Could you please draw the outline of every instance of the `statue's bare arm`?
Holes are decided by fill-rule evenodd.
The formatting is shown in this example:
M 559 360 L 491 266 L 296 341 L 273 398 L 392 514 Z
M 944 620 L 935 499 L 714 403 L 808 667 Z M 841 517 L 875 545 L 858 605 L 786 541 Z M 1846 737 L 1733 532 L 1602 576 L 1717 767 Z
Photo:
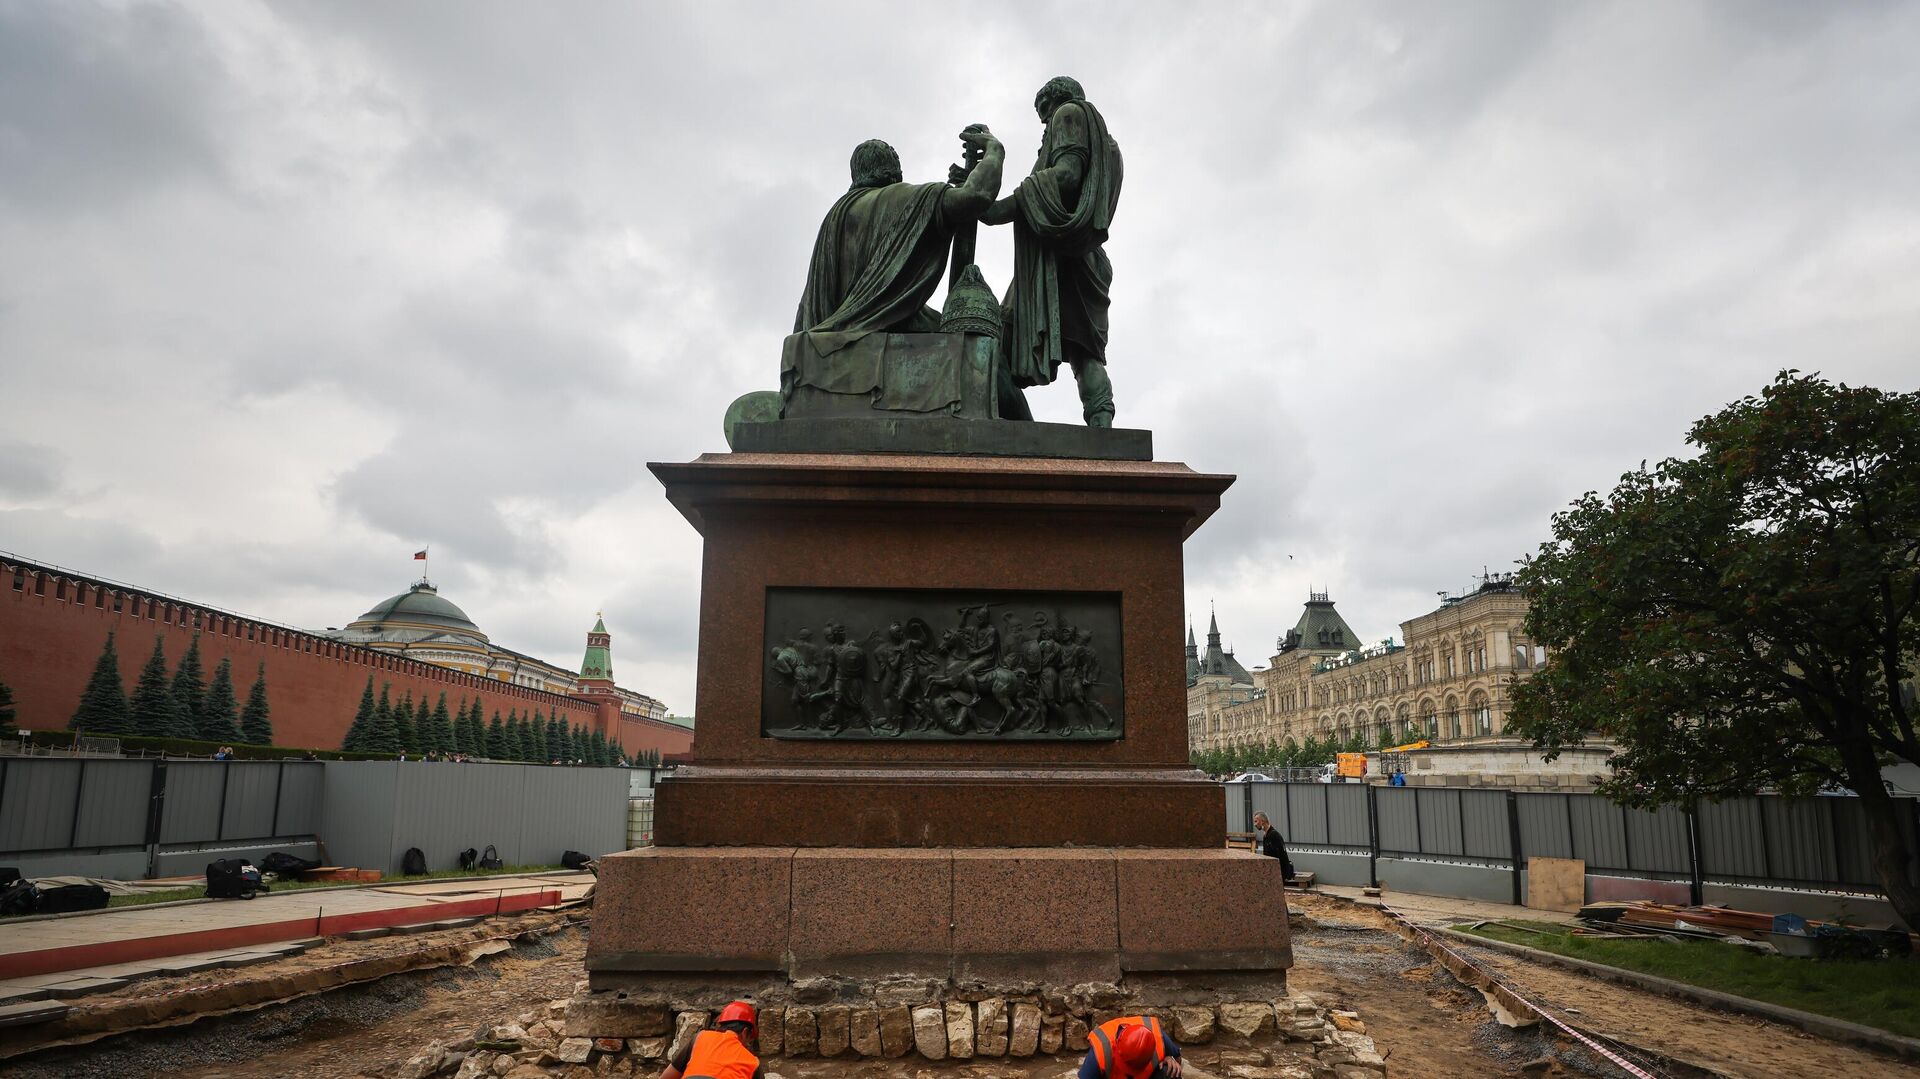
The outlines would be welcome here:
M 998 139 L 984 127 L 976 125 L 961 133 L 961 138 L 968 146 L 982 150 L 982 158 L 971 170 L 963 182 L 945 191 L 942 197 L 943 217 L 950 223 L 977 219 L 993 207 L 1000 188 L 1004 163 L 1004 148 Z

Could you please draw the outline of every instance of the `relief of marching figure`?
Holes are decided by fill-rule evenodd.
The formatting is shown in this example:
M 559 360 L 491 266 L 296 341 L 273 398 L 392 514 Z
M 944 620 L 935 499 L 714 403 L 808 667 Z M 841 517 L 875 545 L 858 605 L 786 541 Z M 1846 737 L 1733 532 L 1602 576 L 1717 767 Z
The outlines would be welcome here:
M 882 737 L 1117 738 L 1121 725 L 1100 696 L 1117 697 L 1118 679 L 1107 687 L 1093 629 L 1073 625 L 1053 610 L 1029 610 L 1024 621 L 1012 611 L 1002 611 L 996 626 L 993 602 L 957 606 L 948 628 L 938 629 L 919 616 L 896 617 L 857 635 L 841 621 L 825 621 L 816 637 L 813 627 L 797 628 L 770 649 L 771 682 L 767 696 L 766 734 L 777 737 Z

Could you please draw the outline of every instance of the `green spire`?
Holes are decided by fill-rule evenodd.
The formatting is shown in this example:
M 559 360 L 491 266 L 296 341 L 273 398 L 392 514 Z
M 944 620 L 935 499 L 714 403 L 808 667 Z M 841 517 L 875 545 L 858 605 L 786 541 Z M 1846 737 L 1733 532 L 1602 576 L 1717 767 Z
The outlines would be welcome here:
M 587 636 L 587 646 L 579 673 L 580 678 L 612 681 L 613 676 L 610 655 L 610 638 L 603 619 L 597 612 L 596 624 Z

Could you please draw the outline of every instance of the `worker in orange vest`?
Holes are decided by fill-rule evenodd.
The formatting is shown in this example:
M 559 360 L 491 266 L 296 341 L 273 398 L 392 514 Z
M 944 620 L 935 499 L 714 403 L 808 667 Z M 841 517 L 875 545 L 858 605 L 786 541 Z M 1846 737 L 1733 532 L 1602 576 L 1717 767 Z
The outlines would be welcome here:
M 726 1006 L 717 1017 L 716 1029 L 699 1032 L 690 1045 L 670 1062 L 660 1079 L 766 1079 L 761 1062 L 749 1046 L 757 1043 L 756 1011 L 752 1005 L 744 1001 L 734 1001 Z
M 1089 1035 L 1089 1050 L 1078 1072 L 1078 1079 L 1177 1079 L 1182 1073 L 1181 1049 L 1168 1037 L 1157 1018 L 1130 1015 L 1098 1025 Z

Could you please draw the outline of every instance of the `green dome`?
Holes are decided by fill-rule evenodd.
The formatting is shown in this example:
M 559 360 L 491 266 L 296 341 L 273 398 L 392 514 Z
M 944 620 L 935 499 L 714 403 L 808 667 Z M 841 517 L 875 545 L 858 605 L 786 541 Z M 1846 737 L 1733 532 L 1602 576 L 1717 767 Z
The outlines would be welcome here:
M 378 632 L 391 623 L 401 623 L 417 629 L 430 627 L 439 632 L 425 636 L 470 637 L 484 643 L 487 637 L 458 606 L 440 596 L 429 582 L 422 580 L 410 587 L 408 591 L 380 602 L 346 627 L 352 636 L 384 640 L 427 639 L 417 632 L 400 635 Z

